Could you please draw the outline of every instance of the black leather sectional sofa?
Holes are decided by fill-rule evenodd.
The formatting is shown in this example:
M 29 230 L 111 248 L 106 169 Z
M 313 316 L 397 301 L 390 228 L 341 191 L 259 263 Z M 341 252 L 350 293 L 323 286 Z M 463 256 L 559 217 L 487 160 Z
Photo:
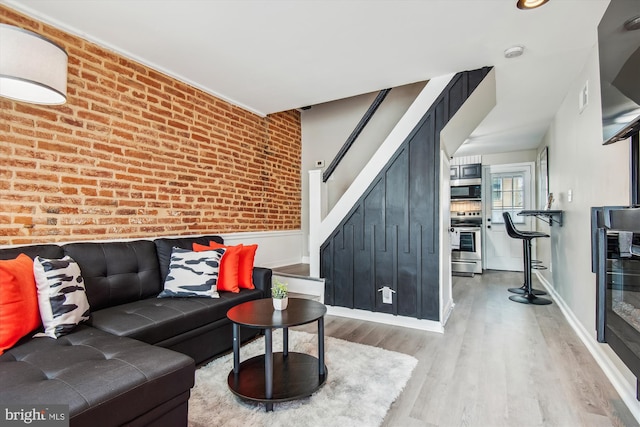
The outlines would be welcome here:
M 191 250 L 193 242 L 208 246 L 209 240 L 223 243 L 219 235 L 183 238 L 163 238 L 122 242 L 51 244 L 0 249 L 0 259 L 14 259 L 22 252 L 31 257 L 58 258 L 69 255 L 79 264 L 84 280 L 92 318 L 69 334 L 59 338 L 33 338 L 30 334 L 0 356 L 0 404 L 69 404 L 70 426 L 186 426 L 190 389 L 194 383 L 195 365 L 232 349 L 232 327 L 226 316 L 227 310 L 238 303 L 270 296 L 271 270 L 257 267 L 252 271 L 256 290 L 241 289 L 239 293 L 220 292 L 220 298 L 156 298 L 163 288 L 173 246 Z M 242 335 L 246 340 L 256 335 L 255 330 L 246 330 Z

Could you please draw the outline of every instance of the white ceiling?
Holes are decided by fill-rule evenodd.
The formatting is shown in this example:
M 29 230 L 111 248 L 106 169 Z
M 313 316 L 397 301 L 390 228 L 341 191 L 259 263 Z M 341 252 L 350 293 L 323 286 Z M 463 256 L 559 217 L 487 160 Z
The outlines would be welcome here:
M 497 106 L 472 134 L 469 142 L 462 149 L 466 155 L 536 148 L 571 84 L 580 71 L 597 39 L 597 25 L 610 0 L 552 0 L 540 9 L 521 11 L 515 7 L 516 0 L 118 0 L 0 0 L 4 4 L 165 72 L 206 91 L 261 115 L 320 103 L 424 80 L 440 75 L 487 66 L 495 66 L 497 79 Z M 506 60 L 502 52 L 507 48 L 517 44 L 525 46 L 524 56 Z

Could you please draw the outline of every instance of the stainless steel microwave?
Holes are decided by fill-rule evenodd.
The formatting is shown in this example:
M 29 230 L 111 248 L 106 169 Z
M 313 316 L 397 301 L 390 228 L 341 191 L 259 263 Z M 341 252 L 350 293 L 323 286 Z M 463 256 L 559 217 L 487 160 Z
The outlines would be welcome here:
M 452 200 L 464 200 L 462 199 L 471 200 L 481 200 L 481 184 L 470 184 L 468 185 L 461 185 L 451 186 L 450 191 Z

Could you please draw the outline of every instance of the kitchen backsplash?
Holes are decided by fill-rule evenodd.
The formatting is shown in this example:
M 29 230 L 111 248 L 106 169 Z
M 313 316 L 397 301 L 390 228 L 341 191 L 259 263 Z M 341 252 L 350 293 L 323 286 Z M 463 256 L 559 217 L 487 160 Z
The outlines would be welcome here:
M 478 211 L 482 211 L 482 205 L 481 201 L 470 201 L 464 200 L 466 201 L 451 201 L 451 205 L 450 210 L 452 212 L 461 212 Z

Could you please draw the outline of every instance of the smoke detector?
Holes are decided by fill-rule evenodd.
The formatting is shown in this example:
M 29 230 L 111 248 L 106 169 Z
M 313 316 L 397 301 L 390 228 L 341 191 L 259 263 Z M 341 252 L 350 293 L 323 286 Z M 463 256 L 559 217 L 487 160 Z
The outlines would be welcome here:
M 524 51 L 524 46 L 516 45 L 518 46 L 513 46 L 509 48 L 507 48 L 504 52 L 504 57 L 508 59 L 518 57 L 522 55 Z

